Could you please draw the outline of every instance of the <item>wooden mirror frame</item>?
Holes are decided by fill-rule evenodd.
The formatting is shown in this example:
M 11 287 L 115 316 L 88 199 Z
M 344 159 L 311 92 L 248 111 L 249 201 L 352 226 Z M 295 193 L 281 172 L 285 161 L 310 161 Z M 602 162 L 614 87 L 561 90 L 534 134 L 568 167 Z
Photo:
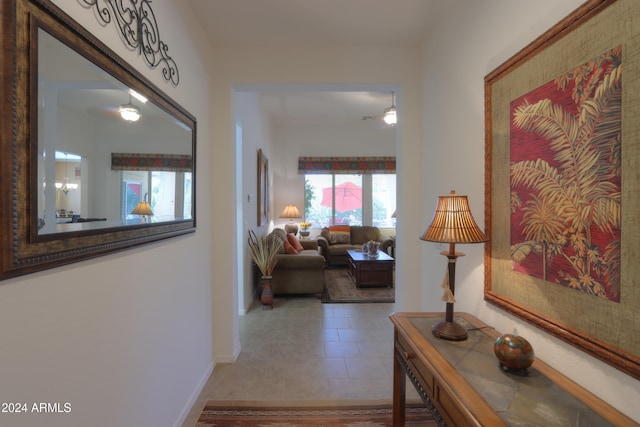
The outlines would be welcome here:
M 167 238 L 194 232 L 196 227 L 195 212 L 195 175 L 196 119 L 105 45 L 48 0 L 18 0 L 0 2 L 0 44 L 2 59 L 0 66 L 0 90 L 3 95 L 0 107 L 0 280 L 55 267 Z M 113 76 L 148 97 L 152 102 L 191 129 L 192 177 L 192 218 L 165 222 L 128 225 L 91 230 L 87 229 L 49 235 L 38 235 L 37 201 L 37 158 L 38 88 L 32 75 L 37 74 L 38 41 L 37 36 L 39 27 L 44 29 Z

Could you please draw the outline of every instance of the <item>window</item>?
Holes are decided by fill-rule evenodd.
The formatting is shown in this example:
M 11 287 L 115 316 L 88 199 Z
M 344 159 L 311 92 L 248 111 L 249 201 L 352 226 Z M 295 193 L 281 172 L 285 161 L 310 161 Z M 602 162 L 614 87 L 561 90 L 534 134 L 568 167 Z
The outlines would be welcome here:
M 122 177 L 123 182 L 122 191 L 122 209 L 121 214 L 124 221 L 137 221 L 140 217 L 130 213 L 139 202 L 145 200 L 149 202 L 155 219 L 166 221 L 192 218 L 192 205 L 191 194 L 192 172 L 151 171 L 138 171 L 122 170 Z
M 305 220 L 312 223 L 312 228 L 322 228 L 334 224 L 357 225 L 374 225 L 380 227 L 395 227 L 395 218 L 391 217 L 395 209 L 396 183 L 395 174 L 365 174 L 361 175 L 347 174 L 305 174 Z
M 371 175 L 372 181 L 372 221 L 371 225 L 383 228 L 395 228 L 396 224 L 396 219 L 394 215 L 396 208 L 396 174 L 375 174 Z

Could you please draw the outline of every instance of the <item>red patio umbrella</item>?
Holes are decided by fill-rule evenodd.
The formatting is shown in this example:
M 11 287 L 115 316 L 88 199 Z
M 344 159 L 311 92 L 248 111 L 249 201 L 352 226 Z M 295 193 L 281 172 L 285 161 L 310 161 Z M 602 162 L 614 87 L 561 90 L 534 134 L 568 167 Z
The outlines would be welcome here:
M 362 208 L 362 188 L 354 183 L 352 182 L 346 182 L 335 186 L 335 206 L 335 210 L 339 212 L 345 212 L 350 210 Z M 321 203 L 322 206 L 331 207 L 333 206 L 332 201 L 332 195 L 334 187 L 328 187 L 323 189 L 323 195 Z

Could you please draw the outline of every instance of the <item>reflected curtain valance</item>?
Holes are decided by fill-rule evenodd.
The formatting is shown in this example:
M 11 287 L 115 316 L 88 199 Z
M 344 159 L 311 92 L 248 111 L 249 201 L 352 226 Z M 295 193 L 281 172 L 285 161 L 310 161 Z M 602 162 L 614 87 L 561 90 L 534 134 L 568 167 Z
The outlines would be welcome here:
M 392 174 L 396 173 L 396 159 L 393 155 L 386 157 L 299 157 L 298 162 L 298 174 Z
M 112 153 L 111 170 L 118 170 L 156 171 L 189 172 L 193 171 L 192 164 L 192 155 L 186 155 L 158 154 L 122 153 Z

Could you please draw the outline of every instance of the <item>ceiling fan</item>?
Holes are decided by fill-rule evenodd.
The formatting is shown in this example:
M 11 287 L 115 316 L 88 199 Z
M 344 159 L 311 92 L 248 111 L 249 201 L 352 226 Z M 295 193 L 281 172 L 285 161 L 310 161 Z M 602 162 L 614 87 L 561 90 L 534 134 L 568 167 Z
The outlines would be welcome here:
M 387 124 L 384 120 L 384 115 L 383 114 L 379 115 L 366 115 L 362 116 L 361 120 L 362 122 L 376 127 L 376 129 L 391 129 L 395 126 Z

